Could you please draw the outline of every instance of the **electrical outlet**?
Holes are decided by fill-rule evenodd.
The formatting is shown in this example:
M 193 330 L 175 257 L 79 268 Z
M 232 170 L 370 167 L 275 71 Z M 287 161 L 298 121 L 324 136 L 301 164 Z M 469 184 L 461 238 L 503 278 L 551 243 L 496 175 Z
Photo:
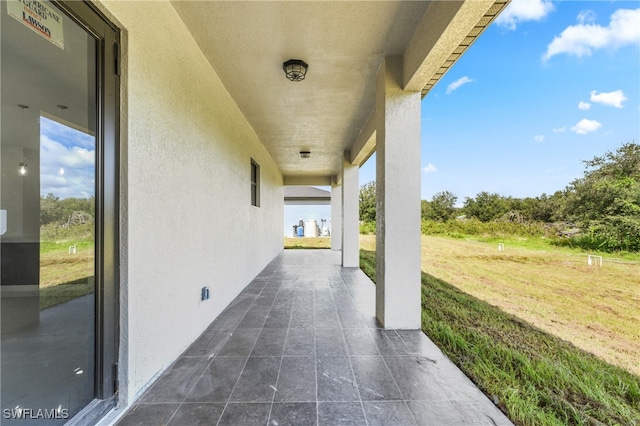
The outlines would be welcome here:
M 209 291 L 208 287 L 203 287 L 201 290 L 201 301 L 205 301 L 209 299 L 210 295 L 209 296 Z

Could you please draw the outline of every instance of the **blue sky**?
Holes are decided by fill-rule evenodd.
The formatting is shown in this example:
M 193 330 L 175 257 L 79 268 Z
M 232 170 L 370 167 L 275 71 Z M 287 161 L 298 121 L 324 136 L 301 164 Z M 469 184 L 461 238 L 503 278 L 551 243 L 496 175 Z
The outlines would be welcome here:
M 40 193 L 44 196 L 51 193 L 62 199 L 71 197 L 80 198 L 87 198 L 95 195 L 95 137 L 44 117 L 40 117 L 40 157 L 41 161 L 40 168 L 41 177 L 40 182 Z
M 583 174 L 584 168 L 582 161 L 615 149 L 625 142 L 640 142 L 640 1 L 574 1 L 514 0 L 492 25 L 488 28 L 422 101 L 422 199 L 430 199 L 435 193 L 447 190 L 458 196 L 458 204 L 482 191 L 495 192 L 505 196 L 522 197 L 552 194 Z M 375 155 L 360 170 L 360 185 L 375 179 Z

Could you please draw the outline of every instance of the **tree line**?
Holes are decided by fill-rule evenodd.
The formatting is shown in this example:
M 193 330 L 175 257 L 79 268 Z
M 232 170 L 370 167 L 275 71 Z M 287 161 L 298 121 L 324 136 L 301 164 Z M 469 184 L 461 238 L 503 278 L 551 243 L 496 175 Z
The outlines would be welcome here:
M 45 196 L 41 196 L 40 201 L 40 225 L 47 225 L 52 223 L 61 224 L 67 223 L 70 217 L 79 212 L 93 217 L 95 214 L 95 197 L 83 198 L 69 198 L 61 199 L 50 192 Z
M 504 221 L 523 223 L 546 223 L 565 224 L 560 228 L 575 230 L 569 236 L 579 246 L 611 251 L 616 250 L 640 251 L 640 145 L 630 142 L 622 145 L 616 150 L 583 162 L 585 166 L 583 176 L 572 181 L 565 189 L 535 197 L 518 198 L 482 191 L 473 198 L 465 197 L 462 207 L 457 207 L 458 197 L 449 191 L 438 192 L 429 200 L 421 200 L 421 214 L 423 220 L 441 222 L 456 220 L 476 220 L 481 222 Z M 375 182 L 369 182 L 360 188 L 360 221 L 375 222 L 376 207 Z

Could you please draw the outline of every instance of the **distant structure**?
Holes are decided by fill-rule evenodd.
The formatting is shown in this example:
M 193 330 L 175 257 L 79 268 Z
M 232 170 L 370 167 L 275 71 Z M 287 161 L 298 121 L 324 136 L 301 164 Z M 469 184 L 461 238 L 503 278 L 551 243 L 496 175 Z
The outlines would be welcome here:
M 319 188 L 308 186 L 284 186 L 283 190 L 284 196 L 284 205 L 331 205 L 331 192 Z M 311 220 L 304 222 L 301 217 L 297 224 L 293 224 L 293 237 L 326 236 L 330 236 L 330 230 L 326 223 L 325 219 L 321 219 L 321 227 L 314 218 L 306 218 Z
M 284 205 L 331 205 L 331 193 L 328 191 L 314 187 L 308 186 L 283 186 L 284 196 Z

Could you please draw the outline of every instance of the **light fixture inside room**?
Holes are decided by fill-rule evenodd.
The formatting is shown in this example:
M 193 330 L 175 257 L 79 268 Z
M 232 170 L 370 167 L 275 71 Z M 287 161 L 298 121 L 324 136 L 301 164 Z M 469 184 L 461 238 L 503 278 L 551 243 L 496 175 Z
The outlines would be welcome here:
M 300 157 L 303 158 L 309 158 L 310 156 L 310 151 L 300 151 Z
M 28 173 L 27 164 L 23 161 L 19 163 L 19 167 L 18 171 L 19 175 L 25 177 Z M 23 104 L 19 104 L 17 105 L 21 110 L 21 119 L 23 122 L 24 118 L 25 110 L 30 108 L 29 107 L 29 106 Z
M 307 72 L 308 67 L 307 63 L 301 60 L 295 59 L 291 59 L 283 63 L 283 69 L 285 73 L 287 78 L 292 81 L 300 81 L 304 80 Z

